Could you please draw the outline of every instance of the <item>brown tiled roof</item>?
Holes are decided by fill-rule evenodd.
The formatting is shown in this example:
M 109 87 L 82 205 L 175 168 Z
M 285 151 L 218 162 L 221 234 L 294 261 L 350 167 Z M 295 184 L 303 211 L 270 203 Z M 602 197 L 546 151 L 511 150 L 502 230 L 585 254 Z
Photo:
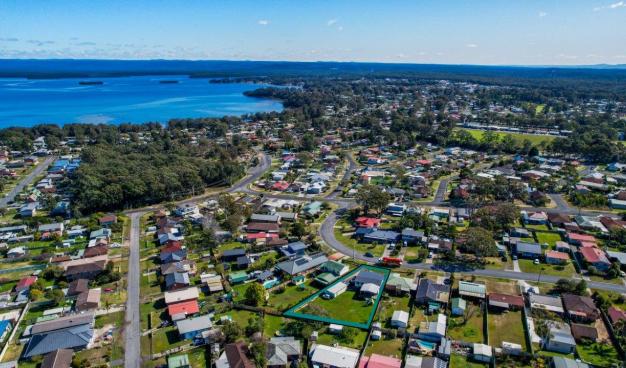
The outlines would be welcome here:
M 580 324 L 572 323 L 571 328 L 572 336 L 577 340 L 585 338 L 589 339 L 593 341 L 597 340 L 598 336 L 598 330 L 593 326 L 584 325 Z
M 71 366 L 73 354 L 73 349 L 59 349 L 45 355 L 45 356 L 41 365 L 40 368 L 68 368 Z
M 89 281 L 86 279 L 78 279 L 71 282 L 70 282 L 67 294 L 70 296 L 77 295 L 88 290 L 89 289 L 88 284 Z
M 594 318 L 598 316 L 598 311 L 594 303 L 592 298 L 571 294 L 563 294 L 562 296 L 564 308 L 570 313 L 577 314 L 583 314 L 590 318 Z
M 255 368 L 255 365 L 247 356 L 248 349 L 244 342 L 238 342 L 236 343 L 229 344 L 224 347 L 226 356 L 229 364 L 230 368 Z
M 504 303 L 515 306 L 520 307 L 520 308 L 524 306 L 524 300 L 522 296 L 517 296 L 505 294 L 495 293 L 489 293 L 488 297 L 490 302 L 492 301 L 497 302 Z

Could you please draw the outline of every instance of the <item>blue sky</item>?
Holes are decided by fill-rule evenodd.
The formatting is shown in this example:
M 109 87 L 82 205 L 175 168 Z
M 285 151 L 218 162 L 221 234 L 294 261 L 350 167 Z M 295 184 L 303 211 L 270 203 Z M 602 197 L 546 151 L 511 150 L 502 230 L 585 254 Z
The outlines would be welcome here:
M 0 58 L 199 59 L 266 60 L 314 61 L 323 60 L 471 64 L 561 65 L 570 64 L 626 63 L 626 1 L 614 0 L 476 0 L 472 1 L 380 0 L 255 1 L 233 0 L 170 0 L 0 0 Z

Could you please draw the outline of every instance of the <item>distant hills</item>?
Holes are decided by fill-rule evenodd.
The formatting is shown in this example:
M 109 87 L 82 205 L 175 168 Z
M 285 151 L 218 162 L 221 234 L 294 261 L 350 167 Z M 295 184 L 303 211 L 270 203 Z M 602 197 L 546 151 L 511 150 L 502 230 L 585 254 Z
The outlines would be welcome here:
M 607 83 L 623 83 L 626 79 L 626 64 L 612 65 L 605 64 L 582 66 L 490 66 L 468 65 L 417 64 L 372 63 L 350 62 L 296 62 L 274 61 L 231 61 L 209 60 L 200 61 L 178 60 L 119 60 L 37 59 L 21 60 L 5 59 L 0 61 L 0 77 L 50 78 L 73 77 L 78 78 L 141 75 L 189 75 L 193 77 L 247 77 L 270 76 L 339 76 L 346 75 L 357 76 L 402 77 L 447 78 L 452 77 L 456 79 L 479 80 L 483 78 L 544 79 L 567 79 L 602 80 Z

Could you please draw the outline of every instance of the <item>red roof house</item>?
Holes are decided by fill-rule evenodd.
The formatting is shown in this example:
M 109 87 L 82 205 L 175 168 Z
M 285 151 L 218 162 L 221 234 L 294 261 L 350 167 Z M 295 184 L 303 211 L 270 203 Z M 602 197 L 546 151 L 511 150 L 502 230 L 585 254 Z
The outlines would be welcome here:
M 606 271 L 611 267 L 611 263 L 606 256 L 603 251 L 595 247 L 589 247 L 585 248 L 581 248 L 579 251 L 585 261 L 586 262 L 601 271 Z
M 360 359 L 358 368 L 400 368 L 402 363 L 400 359 L 395 358 L 376 354 L 372 354 L 370 357 L 364 356 Z
M 171 304 L 167 307 L 168 309 L 168 313 L 170 317 L 180 314 L 191 315 L 199 312 L 199 306 L 197 300 L 192 300 Z
M 358 217 L 355 221 L 355 222 L 358 227 L 371 228 L 377 227 L 380 225 L 381 221 L 380 219 L 367 217 L 361 216 L 363 217 Z
M 569 259 L 569 254 L 562 252 L 550 250 L 551 251 L 546 252 L 546 262 L 549 264 L 562 264 L 567 262 L 570 258 Z
M 618 321 L 622 320 L 626 320 L 626 312 L 616 307 L 612 306 L 610 306 L 607 310 L 607 312 L 608 316 L 611 321 L 612 324 L 616 324 Z
M 522 296 L 512 295 L 497 293 L 489 293 L 488 297 L 489 301 L 489 306 L 502 308 L 509 309 L 520 309 L 524 307 L 524 300 Z
M 283 191 L 287 190 L 290 184 L 288 182 L 284 181 L 277 181 L 272 185 L 272 189 L 278 191 Z
M 571 232 L 568 232 L 566 236 L 568 240 L 571 244 L 575 244 L 578 245 L 582 243 L 583 242 L 589 242 L 596 243 L 596 240 L 594 236 L 590 235 L 583 234 Z
M 37 277 L 35 276 L 31 276 L 23 278 L 16 284 L 15 289 L 15 291 L 18 292 L 29 289 L 31 285 L 35 283 L 37 281 Z

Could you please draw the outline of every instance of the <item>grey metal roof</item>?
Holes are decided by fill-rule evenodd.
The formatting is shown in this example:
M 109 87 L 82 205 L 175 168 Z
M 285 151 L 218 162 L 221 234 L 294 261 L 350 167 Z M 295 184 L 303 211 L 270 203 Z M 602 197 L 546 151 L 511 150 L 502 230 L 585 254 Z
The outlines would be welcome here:
M 30 357 L 45 354 L 60 349 L 84 347 L 88 345 L 92 338 L 94 333 L 93 328 L 91 324 L 84 324 L 78 326 L 41 333 L 33 334 L 29 341 L 24 353 L 24 357 Z
M 516 245 L 516 250 L 519 254 L 519 252 L 524 253 L 529 253 L 541 255 L 542 254 L 542 250 L 541 245 L 534 243 L 522 242 L 518 242 Z
M 204 315 L 198 317 L 181 320 L 176 322 L 176 325 L 180 334 L 183 334 L 196 331 L 200 331 L 210 329 L 212 326 L 211 317 L 208 315 Z
M 296 258 L 292 260 L 286 261 L 279 263 L 276 267 L 281 270 L 291 275 L 297 274 L 319 266 L 324 263 L 328 260 L 326 256 L 322 253 L 318 253 L 308 256 L 304 256 Z

